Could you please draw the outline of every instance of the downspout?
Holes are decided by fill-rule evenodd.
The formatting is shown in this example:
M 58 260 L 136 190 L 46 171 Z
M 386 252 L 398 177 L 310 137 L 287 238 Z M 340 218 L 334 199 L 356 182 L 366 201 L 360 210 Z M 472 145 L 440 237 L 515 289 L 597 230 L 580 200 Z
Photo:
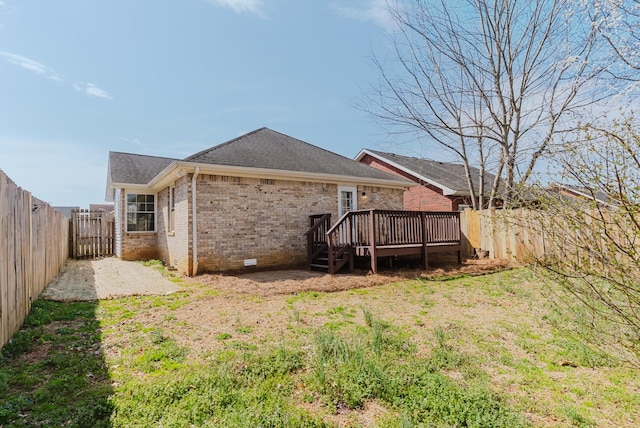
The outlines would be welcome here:
M 196 275 L 198 271 L 198 249 L 197 218 L 197 199 L 196 184 L 196 180 L 199 174 L 199 167 L 196 167 L 195 171 L 192 177 L 192 244 L 192 255 L 193 259 L 192 266 L 192 276 Z

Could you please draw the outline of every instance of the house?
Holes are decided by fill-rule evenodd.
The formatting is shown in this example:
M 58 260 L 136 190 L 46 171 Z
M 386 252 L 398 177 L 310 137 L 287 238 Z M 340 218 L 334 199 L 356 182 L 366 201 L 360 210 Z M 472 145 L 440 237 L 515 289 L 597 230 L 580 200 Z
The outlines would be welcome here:
M 90 204 L 89 209 L 90 212 L 103 212 L 107 213 L 112 212 L 114 208 L 112 204 Z
M 600 190 L 590 189 L 585 187 L 556 183 L 550 186 L 550 192 L 555 193 L 568 200 L 582 200 L 595 202 L 597 205 L 608 206 L 616 206 L 617 204 L 615 200 L 610 195 L 605 192 Z
M 239 270 L 249 267 L 270 268 L 301 265 L 307 261 L 305 232 L 310 228 L 310 215 L 329 213 L 336 219 L 347 212 L 359 209 L 402 209 L 404 191 L 415 184 L 405 179 L 387 173 L 267 128 L 261 128 L 227 142 L 181 159 L 116 152 L 110 152 L 109 159 L 106 199 L 113 202 L 116 222 L 115 254 L 125 260 L 158 259 L 188 275 L 195 275 L 201 272 Z
M 355 160 L 375 168 L 412 181 L 421 185 L 408 188 L 404 195 L 404 208 L 408 210 L 429 211 L 457 211 L 472 206 L 471 195 L 469 189 L 464 166 L 460 164 L 448 163 L 413 157 L 410 157 L 368 149 L 364 149 L 356 156 Z M 485 172 L 484 193 L 487 199 L 495 176 Z M 479 187 L 478 182 L 479 172 L 477 168 L 471 167 L 471 174 L 474 181 L 475 192 L 477 197 Z
M 67 206 L 54 206 L 53 208 L 63 214 L 67 219 L 71 220 L 73 211 L 79 211 L 81 207 Z

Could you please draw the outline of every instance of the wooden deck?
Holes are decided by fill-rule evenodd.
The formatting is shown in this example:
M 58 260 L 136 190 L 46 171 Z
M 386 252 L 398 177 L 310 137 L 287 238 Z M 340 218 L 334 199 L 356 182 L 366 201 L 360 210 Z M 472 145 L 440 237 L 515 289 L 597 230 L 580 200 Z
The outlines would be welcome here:
M 346 214 L 335 224 L 331 226 L 331 216 L 327 214 L 310 216 L 310 228 L 307 233 L 308 259 L 310 268 L 322 268 L 333 274 L 346 266 L 352 271 L 355 256 L 370 258 L 371 270 L 376 274 L 378 257 L 413 255 L 421 255 L 425 269 L 428 267 L 428 253 L 447 251 L 457 251 L 459 264 L 461 260 L 460 216 L 458 212 L 432 212 L 376 210 L 351 211 Z

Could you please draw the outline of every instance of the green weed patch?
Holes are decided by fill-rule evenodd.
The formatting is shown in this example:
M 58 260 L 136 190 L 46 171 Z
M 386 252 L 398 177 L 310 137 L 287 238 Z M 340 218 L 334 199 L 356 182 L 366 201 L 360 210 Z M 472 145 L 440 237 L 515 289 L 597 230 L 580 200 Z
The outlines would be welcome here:
M 296 295 L 250 296 L 200 286 L 166 296 L 143 296 L 84 303 L 35 302 L 24 326 L 1 351 L 0 362 L 0 427 L 60 426 L 77 427 L 248 427 L 473 427 L 638 426 L 640 374 L 609 355 L 592 350 L 562 328 L 567 322 L 548 302 L 532 271 L 520 269 L 489 275 L 437 281 L 415 280 L 335 293 L 303 292 Z

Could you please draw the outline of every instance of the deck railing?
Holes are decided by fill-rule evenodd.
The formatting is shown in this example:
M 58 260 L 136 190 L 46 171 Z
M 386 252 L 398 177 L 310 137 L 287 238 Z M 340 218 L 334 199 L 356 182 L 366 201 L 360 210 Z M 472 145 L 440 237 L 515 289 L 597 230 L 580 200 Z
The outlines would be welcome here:
M 439 212 L 376 210 L 350 211 L 340 218 L 336 224 L 329 228 L 330 220 L 327 214 L 310 216 L 311 228 L 307 233 L 309 263 L 321 253 L 327 252 L 330 273 L 334 273 L 346 263 L 353 264 L 353 255 L 356 250 L 359 255 L 368 254 L 372 259 L 372 266 L 375 272 L 375 260 L 376 256 L 394 252 L 406 254 L 424 249 L 426 266 L 426 247 L 434 247 L 460 244 L 460 212 Z
M 353 211 L 346 214 L 327 232 L 327 241 L 329 245 L 376 246 L 394 246 L 428 244 L 443 244 L 460 242 L 460 216 L 458 212 L 433 212 L 411 211 L 373 210 Z
M 307 252 L 308 264 L 312 264 L 314 259 L 327 250 L 328 246 L 327 239 L 327 233 L 331 226 L 331 214 L 310 215 L 310 229 L 306 232 L 307 242 Z

